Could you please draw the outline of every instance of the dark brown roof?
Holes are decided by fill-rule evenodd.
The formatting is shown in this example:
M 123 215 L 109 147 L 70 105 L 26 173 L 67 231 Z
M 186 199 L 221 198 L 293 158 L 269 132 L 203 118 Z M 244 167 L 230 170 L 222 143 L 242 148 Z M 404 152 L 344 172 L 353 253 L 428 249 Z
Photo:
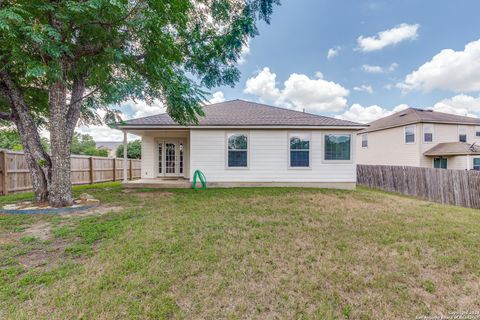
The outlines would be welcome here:
M 473 144 L 462 142 L 451 142 L 447 143 L 440 143 L 436 145 L 430 149 L 423 153 L 426 156 L 438 156 L 459 155 L 476 154 L 480 154 L 480 146 L 477 146 L 475 143 Z
M 292 126 L 316 126 L 341 127 L 345 126 L 352 127 L 364 128 L 365 125 L 349 121 L 302 112 L 241 100 L 233 100 L 220 103 L 204 106 L 205 116 L 199 118 L 199 124 L 194 126 L 216 126 L 220 127 L 225 126 Z M 134 127 L 157 126 L 163 127 L 174 126 L 179 126 L 176 122 L 172 120 L 168 114 L 165 113 L 141 118 L 128 120 L 125 125 L 120 125 L 120 127 Z
M 469 124 L 480 125 L 480 119 L 476 118 L 468 117 L 422 109 L 409 108 L 369 123 L 369 127 L 361 131 L 361 133 L 375 131 L 409 124 L 425 122 L 428 123 L 437 123 L 460 124 Z

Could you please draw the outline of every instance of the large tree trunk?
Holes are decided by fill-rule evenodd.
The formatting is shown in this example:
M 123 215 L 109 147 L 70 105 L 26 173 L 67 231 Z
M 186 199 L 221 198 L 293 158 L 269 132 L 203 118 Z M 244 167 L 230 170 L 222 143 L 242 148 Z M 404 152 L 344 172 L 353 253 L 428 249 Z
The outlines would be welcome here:
M 24 147 L 25 157 L 32 179 L 32 183 L 35 194 L 35 200 L 38 202 L 46 202 L 48 199 L 48 183 L 50 179 L 51 167 L 50 157 L 43 148 L 37 126 L 34 121 L 24 100 L 22 93 L 11 79 L 7 72 L 1 70 L 0 75 L 0 92 L 10 106 L 11 110 L 11 119 L 15 124 L 18 130 Z
M 71 143 L 75 128 L 79 118 L 83 95 L 85 91 L 85 84 L 84 77 L 79 77 L 74 80 L 69 104 L 67 104 L 67 88 L 64 82 L 59 81 L 51 86 L 49 91 L 50 129 L 51 158 L 52 166 L 52 171 L 51 182 L 49 186 L 49 202 L 51 206 L 58 207 L 68 206 L 72 204 L 71 180 L 71 160 L 70 156 L 71 148 Z

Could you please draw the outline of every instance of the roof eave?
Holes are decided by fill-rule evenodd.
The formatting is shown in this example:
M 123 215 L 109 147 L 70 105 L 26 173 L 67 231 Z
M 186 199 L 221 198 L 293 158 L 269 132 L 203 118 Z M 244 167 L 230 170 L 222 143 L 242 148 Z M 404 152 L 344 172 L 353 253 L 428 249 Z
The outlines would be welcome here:
M 158 130 L 181 129 L 332 129 L 330 130 L 340 129 L 345 130 L 345 129 L 358 131 L 368 127 L 363 125 L 303 125 L 299 126 L 293 125 L 217 125 L 191 126 L 169 125 L 121 125 L 114 128 L 116 129 L 123 130 Z

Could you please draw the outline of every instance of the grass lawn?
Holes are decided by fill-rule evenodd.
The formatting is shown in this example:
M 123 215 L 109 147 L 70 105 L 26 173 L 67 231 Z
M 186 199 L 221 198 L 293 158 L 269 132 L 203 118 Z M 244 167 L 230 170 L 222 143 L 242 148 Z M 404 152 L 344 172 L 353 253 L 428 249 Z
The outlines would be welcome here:
M 352 191 L 276 188 L 185 190 L 142 190 L 125 193 L 116 182 L 76 188 L 75 193 L 88 192 L 103 202 L 102 207 L 86 213 L 61 215 L 0 215 L 0 318 L 23 319 L 41 318 L 50 319 L 79 318 L 90 319 L 153 318 L 245 318 L 396 319 L 466 310 L 480 311 L 480 211 L 436 204 L 405 197 L 362 188 Z M 0 204 L 32 197 L 28 194 L 0 197 Z

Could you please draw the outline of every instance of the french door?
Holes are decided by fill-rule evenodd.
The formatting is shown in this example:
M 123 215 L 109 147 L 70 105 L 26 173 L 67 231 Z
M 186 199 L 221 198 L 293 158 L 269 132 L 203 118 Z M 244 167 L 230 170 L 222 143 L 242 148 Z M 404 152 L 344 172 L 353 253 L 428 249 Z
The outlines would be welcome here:
M 158 176 L 164 176 L 168 177 L 177 176 L 184 176 L 184 172 L 185 144 L 183 140 L 167 140 L 159 142 L 158 147 Z

